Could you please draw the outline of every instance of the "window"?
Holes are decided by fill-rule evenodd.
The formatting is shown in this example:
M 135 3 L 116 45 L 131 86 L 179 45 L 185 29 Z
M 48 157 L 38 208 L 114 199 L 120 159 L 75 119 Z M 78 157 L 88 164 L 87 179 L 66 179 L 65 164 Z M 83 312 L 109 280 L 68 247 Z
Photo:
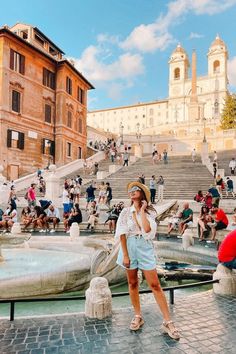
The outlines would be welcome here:
M 23 76 L 25 73 L 25 56 L 24 56 L 17 52 L 12 49 L 10 49 L 10 69 L 11 69 L 22 74 Z
M 66 153 L 68 157 L 71 157 L 71 146 L 72 144 L 68 142 L 67 143 L 67 149 Z
M 72 128 L 72 113 L 73 112 L 69 111 L 67 113 L 67 127 Z
M 213 72 L 215 73 L 219 73 L 220 71 L 220 64 L 219 60 L 215 60 L 217 61 L 214 61 L 213 66 Z
M 72 94 L 72 81 L 67 75 L 66 80 L 66 92 L 70 94 L 71 96 Z
M 81 159 L 82 157 L 82 148 L 80 147 L 78 147 L 78 159 Z
M 42 46 L 44 46 L 44 41 L 41 37 L 36 34 L 35 33 L 35 38 L 36 42 L 40 44 Z
M 149 124 L 152 128 L 153 124 L 153 120 L 152 116 L 149 120 Z
M 7 132 L 7 147 L 14 147 L 23 150 L 24 148 L 24 133 L 19 132 L 8 129 Z
M 42 154 L 45 154 L 54 156 L 55 154 L 55 142 L 49 139 L 47 139 L 43 138 L 42 141 Z
M 52 122 L 52 106 L 51 108 L 50 104 L 45 104 L 44 108 L 45 122 L 50 123 Z
M 84 104 L 84 90 L 79 87 L 78 88 L 77 95 L 77 99 L 80 103 Z
M 48 87 L 52 89 L 55 89 L 55 73 L 45 68 L 43 68 L 43 85 Z
M 153 115 L 154 112 L 152 108 L 149 110 L 149 114 L 152 115 Z
M 78 123 L 78 129 L 79 133 L 81 133 L 82 135 L 83 131 L 83 123 L 81 118 L 79 118 Z
M 12 111 L 19 113 L 20 113 L 20 99 L 21 95 L 20 92 L 13 90 L 12 91 Z
M 174 73 L 174 78 L 175 80 L 180 79 L 180 69 L 179 68 L 175 68 Z

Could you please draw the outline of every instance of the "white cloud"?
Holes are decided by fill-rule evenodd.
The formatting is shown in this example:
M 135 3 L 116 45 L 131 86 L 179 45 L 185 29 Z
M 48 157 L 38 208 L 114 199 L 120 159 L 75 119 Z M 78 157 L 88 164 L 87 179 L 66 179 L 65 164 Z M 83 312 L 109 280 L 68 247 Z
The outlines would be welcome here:
M 228 65 L 228 72 L 229 82 L 231 86 L 236 87 L 236 56 L 234 57 L 233 58 L 229 60 Z
M 75 67 L 85 75 L 89 80 L 97 82 L 106 82 L 114 80 L 129 80 L 135 77 L 144 73 L 143 57 L 139 54 L 133 54 L 127 53 L 120 55 L 117 59 L 112 62 L 107 64 L 101 59 L 104 55 L 104 51 L 100 48 L 95 46 L 88 46 L 82 54 L 81 58 L 79 59 L 72 58 L 75 64 Z
M 120 43 L 121 48 L 128 50 L 135 49 L 144 52 L 152 52 L 158 49 L 163 50 L 171 43 L 173 42 L 173 38 L 170 32 L 170 28 L 180 22 L 187 13 L 191 12 L 197 15 L 207 14 L 212 15 L 226 10 L 236 4 L 236 0 L 176 0 L 168 3 L 167 7 L 167 11 L 165 15 L 160 15 L 155 22 L 148 25 L 142 24 L 133 29 L 133 30 L 124 41 Z
M 188 38 L 191 40 L 192 39 L 199 39 L 204 37 L 204 35 L 198 33 L 192 32 L 191 32 Z

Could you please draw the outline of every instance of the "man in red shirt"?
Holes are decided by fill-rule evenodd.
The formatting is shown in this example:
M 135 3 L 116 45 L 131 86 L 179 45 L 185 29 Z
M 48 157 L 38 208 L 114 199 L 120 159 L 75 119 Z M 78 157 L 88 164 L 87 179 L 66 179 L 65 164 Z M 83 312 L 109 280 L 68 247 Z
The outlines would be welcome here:
M 28 203 L 29 207 L 37 205 L 36 204 L 36 190 L 35 192 L 36 184 L 34 183 L 32 183 L 31 186 L 28 191 Z
M 212 236 L 211 241 L 215 242 L 216 232 L 218 230 L 226 229 L 228 225 L 228 219 L 224 211 L 217 206 L 217 204 L 213 204 L 211 210 L 212 215 L 215 221 L 215 223 L 212 227 Z
M 236 230 L 234 230 L 227 235 L 221 244 L 218 252 L 218 256 L 219 262 L 223 264 L 225 266 L 231 269 L 236 269 Z

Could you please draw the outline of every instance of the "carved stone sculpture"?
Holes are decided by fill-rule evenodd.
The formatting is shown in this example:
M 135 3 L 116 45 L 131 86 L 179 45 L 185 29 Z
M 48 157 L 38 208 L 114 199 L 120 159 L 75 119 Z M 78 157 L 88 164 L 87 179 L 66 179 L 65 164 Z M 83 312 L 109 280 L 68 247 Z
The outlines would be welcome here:
M 225 295 L 231 295 L 236 296 L 236 270 L 231 270 L 220 263 L 217 267 L 216 271 L 213 275 L 213 279 L 219 279 L 219 283 L 214 283 L 213 285 L 213 289 L 216 294 Z
M 90 286 L 86 291 L 85 314 L 88 317 L 93 318 L 102 319 L 111 315 L 112 313 L 112 301 L 111 292 L 109 288 L 107 279 L 106 279 L 102 277 L 96 277 L 91 280 L 90 285 Z

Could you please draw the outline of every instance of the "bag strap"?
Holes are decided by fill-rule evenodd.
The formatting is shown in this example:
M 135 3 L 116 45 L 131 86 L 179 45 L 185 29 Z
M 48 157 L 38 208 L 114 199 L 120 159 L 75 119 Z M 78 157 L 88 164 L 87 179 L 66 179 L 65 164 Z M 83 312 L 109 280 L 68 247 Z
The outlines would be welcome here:
M 137 219 L 136 211 L 135 210 L 132 214 L 134 220 L 139 230 L 140 231 L 141 231 L 141 227 Z

